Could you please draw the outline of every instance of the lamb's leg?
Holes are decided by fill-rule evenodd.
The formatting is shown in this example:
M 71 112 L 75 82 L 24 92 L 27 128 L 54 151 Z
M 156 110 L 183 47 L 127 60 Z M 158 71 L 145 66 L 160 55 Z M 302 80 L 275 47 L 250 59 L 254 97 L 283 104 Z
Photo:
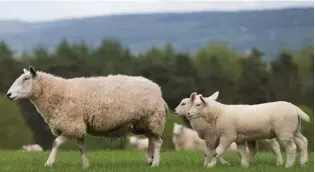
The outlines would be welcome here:
M 281 153 L 280 145 L 279 144 L 276 140 L 277 139 L 263 139 L 265 140 L 261 140 L 263 144 L 267 147 L 272 150 L 276 157 L 276 164 L 277 166 L 281 166 L 283 165 L 283 161 Z
M 153 156 L 153 160 L 151 166 L 152 167 L 159 166 L 160 160 L 160 151 L 162 143 L 163 142 L 161 137 L 160 136 L 157 136 L 153 137 L 154 152 Z
M 257 141 L 247 141 L 247 145 L 245 141 L 244 145 L 245 143 L 245 153 L 246 151 L 246 144 L 248 148 L 248 151 L 247 160 L 252 161 L 255 156 L 257 152 L 258 146 Z
M 207 166 L 208 167 L 214 167 L 216 165 L 217 161 L 220 157 L 222 154 L 223 153 L 227 150 L 234 141 L 228 136 L 224 136 L 220 138 L 220 142 L 214 153 L 214 157 Z
M 212 148 L 211 148 L 207 146 L 205 148 L 205 153 L 204 157 L 205 155 L 204 166 L 206 166 L 209 162 L 210 164 L 210 158 L 211 158 L 213 153 L 212 152 Z
M 295 161 L 296 155 L 296 150 L 297 148 L 294 142 L 293 137 L 292 139 L 290 138 L 280 138 L 279 140 L 281 144 L 285 147 L 286 152 L 287 160 L 285 167 L 288 168 L 293 166 Z
M 243 167 L 247 167 L 249 166 L 247 158 L 246 149 L 246 142 L 242 143 L 238 143 L 237 146 L 238 152 L 240 153 L 241 157 L 241 166 Z
M 153 159 L 154 147 L 154 138 L 153 140 L 152 136 L 148 136 L 149 144 L 148 142 L 148 147 L 146 153 L 146 160 L 149 164 L 151 167 L 152 163 L 152 162 L 154 158 Z
M 214 143 L 212 143 L 213 140 L 208 141 L 210 140 L 206 141 L 205 153 L 205 157 L 204 166 L 208 166 L 206 165 L 210 163 L 210 157 L 211 159 L 215 151 L 215 147 Z M 221 164 L 230 166 L 232 165 L 221 157 L 218 160 Z
M 298 147 L 300 151 L 300 163 L 302 166 L 306 166 L 308 161 L 308 150 L 307 152 L 308 146 L 308 142 L 307 138 L 302 135 L 301 133 L 297 133 L 294 139 L 294 140 Z
M 78 144 L 80 152 L 81 152 L 82 163 L 84 168 L 88 168 L 89 167 L 89 163 L 87 158 L 86 151 L 84 145 L 84 138 L 80 138 L 82 139 L 77 139 Z
M 59 146 L 68 140 L 69 140 L 69 138 L 65 136 L 59 135 L 61 136 L 59 136 L 54 140 L 51 152 L 48 159 L 47 160 L 45 164 L 45 166 L 51 166 L 55 164 L 56 158 L 56 154 Z

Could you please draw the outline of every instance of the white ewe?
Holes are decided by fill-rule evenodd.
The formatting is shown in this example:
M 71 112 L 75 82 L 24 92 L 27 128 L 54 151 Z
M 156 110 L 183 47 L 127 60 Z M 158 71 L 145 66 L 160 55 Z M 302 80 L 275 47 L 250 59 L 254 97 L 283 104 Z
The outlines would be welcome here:
M 163 99 L 160 87 L 152 81 L 140 76 L 112 75 L 101 77 L 78 78 L 66 79 L 42 72 L 37 72 L 30 66 L 29 71 L 25 69 L 23 74 L 17 78 L 8 91 L 7 96 L 10 100 L 29 99 L 36 108 L 50 128 L 53 134 L 58 137 L 54 141 L 52 150 L 45 166 L 52 166 L 55 162 L 57 150 L 61 144 L 70 139 L 77 139 L 82 158 L 83 167 L 88 167 L 89 165 L 84 146 L 84 138 L 87 133 L 98 136 L 114 136 L 125 135 L 129 130 L 135 134 L 145 134 L 149 139 L 149 146 L 146 156 L 148 163 L 152 166 L 158 166 L 160 161 L 160 150 L 162 142 L 162 135 L 168 109 L 167 105 Z

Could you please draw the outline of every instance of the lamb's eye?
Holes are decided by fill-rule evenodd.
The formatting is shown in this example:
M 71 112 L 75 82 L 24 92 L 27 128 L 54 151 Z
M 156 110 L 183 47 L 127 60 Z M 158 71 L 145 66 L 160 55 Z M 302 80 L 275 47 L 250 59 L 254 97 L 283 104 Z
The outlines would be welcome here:
M 30 79 L 30 77 L 26 77 L 22 80 L 24 81 Z
M 201 105 L 202 104 L 198 104 L 196 105 L 197 107 Z
M 186 104 L 186 103 L 182 103 L 181 106 L 187 105 Z

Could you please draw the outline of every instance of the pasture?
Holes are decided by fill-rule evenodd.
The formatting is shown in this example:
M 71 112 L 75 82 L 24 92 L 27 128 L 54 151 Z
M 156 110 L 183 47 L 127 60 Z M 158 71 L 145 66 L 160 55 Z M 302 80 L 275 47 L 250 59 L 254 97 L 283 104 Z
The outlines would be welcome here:
M 187 152 L 181 151 L 177 152 L 173 151 L 165 152 L 161 152 L 161 163 L 159 167 L 149 167 L 147 163 L 146 165 L 144 153 L 130 150 L 117 150 L 95 151 L 88 152 L 88 157 L 90 162 L 90 166 L 87 170 L 82 168 L 81 157 L 79 151 L 64 151 L 60 150 L 57 154 L 57 158 L 56 165 L 52 167 L 43 167 L 49 155 L 49 151 L 41 152 L 27 152 L 3 150 L 0 153 L 0 171 L 3 172 L 28 171 L 26 172 L 35 171 L 57 171 L 59 172 L 64 171 L 68 172 L 93 171 L 105 171 L 126 172 L 130 171 L 134 172 L 147 171 L 153 171 L 151 172 L 160 171 L 162 172 L 167 171 L 207 171 L 226 172 L 230 171 L 237 172 L 244 172 L 255 171 L 260 172 L 264 171 L 273 172 L 288 172 L 292 171 L 307 172 L 314 171 L 314 157 L 313 153 L 309 153 L 309 161 L 308 166 L 304 168 L 299 165 L 299 158 L 298 154 L 294 167 L 287 169 L 283 167 L 279 167 L 275 166 L 273 153 L 267 152 L 258 152 L 253 163 L 251 163 L 249 168 L 241 168 L 237 153 L 225 153 L 223 157 L 233 165 L 231 167 L 220 165 L 212 169 L 208 169 L 202 166 L 204 159 L 203 152 Z M 285 161 L 285 154 L 282 155 Z

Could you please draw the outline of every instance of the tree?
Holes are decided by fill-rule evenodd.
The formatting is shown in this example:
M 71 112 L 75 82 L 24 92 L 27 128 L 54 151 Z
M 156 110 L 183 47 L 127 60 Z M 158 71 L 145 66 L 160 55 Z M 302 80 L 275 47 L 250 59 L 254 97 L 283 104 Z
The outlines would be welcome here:
M 300 104 L 301 102 L 301 85 L 297 65 L 294 63 L 293 58 L 290 54 L 285 53 L 281 53 L 277 59 L 273 62 L 271 64 L 271 82 L 272 82 L 271 86 L 271 90 L 273 94 L 273 98 L 272 98 L 274 101 L 279 100 L 289 101 L 295 104 Z
M 238 84 L 237 91 L 238 98 L 237 102 L 243 104 L 253 104 L 264 103 L 270 101 L 270 91 L 269 93 L 270 86 L 269 75 L 265 65 L 261 60 L 263 53 L 257 49 L 253 48 L 248 58 L 245 58 L 241 60 L 241 74 L 237 81 L 237 86 Z

